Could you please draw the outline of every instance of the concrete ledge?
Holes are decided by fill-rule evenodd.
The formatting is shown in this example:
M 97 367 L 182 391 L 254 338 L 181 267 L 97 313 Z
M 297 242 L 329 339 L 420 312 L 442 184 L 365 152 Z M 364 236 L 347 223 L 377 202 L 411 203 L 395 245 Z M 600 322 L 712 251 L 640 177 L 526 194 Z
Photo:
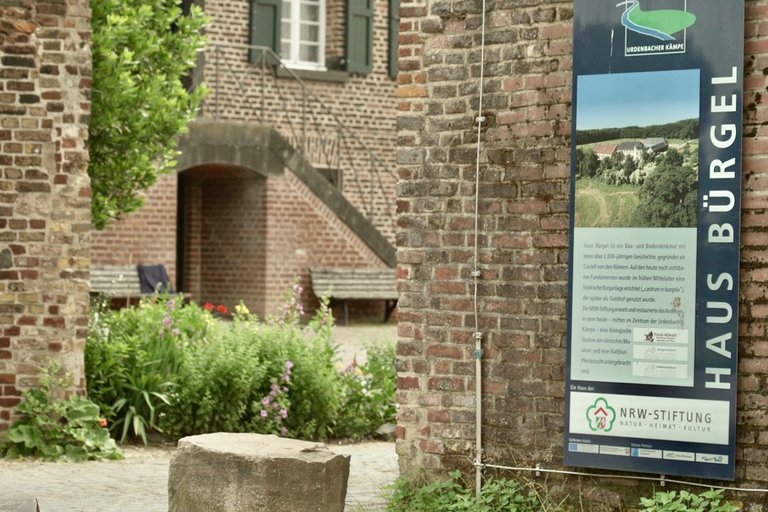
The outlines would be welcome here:
M 189 125 L 189 132 L 180 138 L 178 148 L 180 152 L 177 169 L 181 171 L 201 165 L 222 164 L 248 169 L 265 176 L 282 175 L 284 164 L 268 149 L 274 137 L 273 128 L 255 123 L 250 123 L 199 118 Z
M 169 467 L 169 512 L 344 512 L 350 457 L 332 453 L 325 445 L 282 438 L 272 435 L 217 433 L 187 437 L 180 440 Z

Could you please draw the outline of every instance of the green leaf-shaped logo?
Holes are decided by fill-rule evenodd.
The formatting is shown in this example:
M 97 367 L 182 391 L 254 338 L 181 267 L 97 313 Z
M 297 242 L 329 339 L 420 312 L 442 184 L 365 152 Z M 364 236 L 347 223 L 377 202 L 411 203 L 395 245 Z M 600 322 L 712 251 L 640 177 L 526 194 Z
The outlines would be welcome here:
M 622 24 L 629 30 L 651 37 L 665 41 L 675 41 L 674 35 L 694 25 L 696 21 L 696 15 L 682 10 L 669 9 L 645 11 L 641 8 L 639 0 L 625 0 L 617 4 L 617 7 L 624 6 L 625 10 L 621 17 Z
M 586 414 L 589 426 L 592 431 L 597 431 L 608 432 L 612 429 L 616 416 L 615 410 L 610 406 L 605 398 L 599 396 L 592 405 L 587 409 Z

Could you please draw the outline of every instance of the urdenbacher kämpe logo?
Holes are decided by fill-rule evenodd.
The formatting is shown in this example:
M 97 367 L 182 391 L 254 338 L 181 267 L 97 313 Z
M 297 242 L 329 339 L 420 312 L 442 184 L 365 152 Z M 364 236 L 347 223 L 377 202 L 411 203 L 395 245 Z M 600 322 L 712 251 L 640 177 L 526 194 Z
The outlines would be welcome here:
M 621 23 L 624 27 L 625 45 L 625 56 L 660 55 L 682 53 L 686 53 L 687 29 L 695 24 L 697 16 L 687 11 L 687 0 L 667 0 L 663 2 L 664 6 L 670 8 L 658 9 L 643 8 L 651 2 L 644 0 L 641 5 L 641 0 L 625 0 L 617 4 L 617 7 L 623 7 L 624 11 L 621 16 Z
M 591 406 L 587 408 L 586 414 L 589 427 L 592 431 L 596 431 L 609 432 L 613 428 L 613 424 L 616 418 L 615 410 L 608 404 L 607 400 L 599 396 Z

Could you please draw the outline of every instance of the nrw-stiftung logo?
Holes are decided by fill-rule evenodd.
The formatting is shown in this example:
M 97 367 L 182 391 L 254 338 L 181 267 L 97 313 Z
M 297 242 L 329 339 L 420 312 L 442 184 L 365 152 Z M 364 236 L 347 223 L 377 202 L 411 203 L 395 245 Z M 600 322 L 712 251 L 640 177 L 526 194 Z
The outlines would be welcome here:
M 586 415 L 589 427 L 592 431 L 610 432 L 613 427 L 613 424 L 616 418 L 615 410 L 608 404 L 607 400 L 599 396 L 591 406 L 587 408 Z
M 625 9 L 621 15 L 621 23 L 624 34 L 624 50 L 625 56 L 636 56 L 659 55 L 685 53 L 687 44 L 687 29 L 694 25 L 696 21 L 696 16 L 687 10 L 687 0 L 665 0 L 660 3 L 666 8 L 660 9 L 652 9 L 648 7 L 650 0 L 624 0 L 615 6 Z M 654 5 L 660 4 L 658 0 Z

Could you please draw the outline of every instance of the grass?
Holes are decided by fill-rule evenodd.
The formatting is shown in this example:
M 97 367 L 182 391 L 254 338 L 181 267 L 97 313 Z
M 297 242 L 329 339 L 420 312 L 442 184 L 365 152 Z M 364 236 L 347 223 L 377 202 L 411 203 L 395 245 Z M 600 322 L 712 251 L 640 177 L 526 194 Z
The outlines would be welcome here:
M 576 183 L 575 225 L 581 227 L 630 227 L 633 214 L 638 204 L 637 187 L 629 185 L 614 186 L 589 178 L 581 178 Z

